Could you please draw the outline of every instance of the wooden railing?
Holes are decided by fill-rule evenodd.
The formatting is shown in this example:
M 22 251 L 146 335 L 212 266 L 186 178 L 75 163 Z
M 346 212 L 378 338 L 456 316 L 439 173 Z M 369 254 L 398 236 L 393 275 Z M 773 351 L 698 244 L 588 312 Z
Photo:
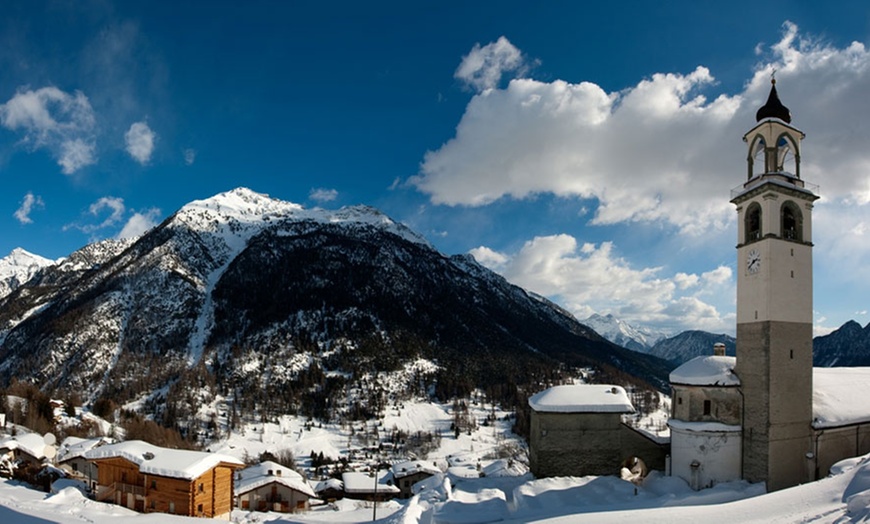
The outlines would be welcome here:
M 135 495 L 145 496 L 145 489 L 144 487 L 123 483 L 116 482 L 107 486 L 99 486 L 94 499 L 102 502 L 110 499 L 114 499 L 114 495 L 116 492 L 127 493 L 131 493 Z

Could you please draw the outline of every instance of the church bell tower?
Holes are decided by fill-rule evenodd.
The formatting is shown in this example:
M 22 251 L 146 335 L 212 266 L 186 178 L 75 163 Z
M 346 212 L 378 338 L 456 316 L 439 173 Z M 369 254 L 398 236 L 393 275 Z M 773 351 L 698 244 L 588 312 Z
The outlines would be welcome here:
M 812 297 L 812 210 L 817 188 L 802 181 L 800 172 L 802 132 L 791 125 L 791 114 L 778 97 L 774 78 L 767 102 L 756 113 L 757 124 L 743 137 L 748 146 L 748 166 L 746 182 L 732 191 L 732 203 L 736 205 L 738 214 L 737 355 L 735 371 L 740 380 L 744 403 L 742 433 L 743 478 L 753 482 L 766 481 L 769 492 L 811 480 L 807 461 L 811 451 L 813 302 Z

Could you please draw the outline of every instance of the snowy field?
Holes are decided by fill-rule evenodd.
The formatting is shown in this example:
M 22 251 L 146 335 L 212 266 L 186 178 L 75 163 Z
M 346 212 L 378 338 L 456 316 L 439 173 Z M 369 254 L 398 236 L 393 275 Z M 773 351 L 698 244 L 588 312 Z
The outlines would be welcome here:
M 738 482 L 693 493 L 682 481 L 653 473 L 639 488 L 613 477 L 562 478 L 533 480 L 527 476 L 460 479 L 448 474 L 430 479 L 427 488 L 409 501 L 382 503 L 376 509 L 378 522 L 397 524 L 424 523 L 466 524 L 492 522 L 534 522 L 552 524 L 579 522 L 614 523 L 634 522 L 655 523 L 691 522 L 785 523 L 804 522 L 866 522 L 870 515 L 870 458 L 864 457 L 841 464 L 837 474 L 817 482 L 766 495 L 760 495 L 761 486 Z M 72 487 L 53 496 L 8 481 L 0 483 L 0 522 L 24 524 L 102 522 L 138 524 L 188 522 L 192 524 L 204 520 L 158 514 L 142 515 L 120 507 L 88 500 Z M 371 522 L 373 509 L 370 504 L 344 500 L 335 505 L 317 508 L 303 514 L 288 515 L 234 511 L 232 521 L 248 524 L 271 522 L 280 523 L 354 523 Z
M 380 503 L 375 509 L 370 503 L 344 499 L 334 504 L 319 506 L 300 514 L 261 513 L 235 510 L 231 519 L 239 524 L 274 523 L 360 523 L 373 521 L 392 524 L 468 524 L 493 522 L 558 524 L 578 522 L 613 523 L 633 522 L 656 523 L 690 522 L 719 523 L 866 522 L 870 520 L 870 456 L 845 461 L 835 468 L 835 474 L 821 481 L 766 495 L 762 486 L 741 482 L 723 484 L 694 493 L 682 480 L 652 472 L 639 487 L 615 477 L 573 477 L 533 479 L 522 460 L 524 444 L 509 431 L 510 420 L 489 405 L 471 403 L 470 412 L 479 422 L 488 416 L 497 421 L 457 435 L 449 428 L 454 419 L 450 406 L 425 402 L 404 402 L 387 409 L 384 419 L 348 426 L 322 425 L 291 417 L 282 417 L 277 423 L 252 424 L 211 446 L 211 450 L 242 458 L 258 456 L 262 452 L 292 451 L 304 468 L 312 451 L 363 466 L 371 453 L 372 445 L 394 431 L 438 433 L 441 445 L 424 458 L 444 472 L 417 485 L 413 499 Z M 13 481 L 1 481 L 0 486 L 0 523 L 159 523 L 204 522 L 200 519 L 157 514 L 142 515 L 120 507 L 90 500 L 71 487 L 51 496 Z M 507 449 L 521 452 L 513 458 L 496 458 Z

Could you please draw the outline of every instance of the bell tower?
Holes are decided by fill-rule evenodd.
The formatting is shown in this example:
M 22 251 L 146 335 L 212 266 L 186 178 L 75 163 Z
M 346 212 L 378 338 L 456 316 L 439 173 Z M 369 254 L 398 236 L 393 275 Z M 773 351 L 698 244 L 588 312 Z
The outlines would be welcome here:
M 748 166 L 746 182 L 732 191 L 732 201 L 738 211 L 737 355 L 735 371 L 740 380 L 744 406 L 742 429 L 743 478 L 753 482 L 766 481 L 769 492 L 811 480 L 807 454 L 811 452 L 812 390 L 812 210 L 818 188 L 804 182 L 800 177 L 801 142 L 805 134 L 791 125 L 790 111 L 780 102 L 774 78 L 767 102 L 756 113 L 757 124 L 743 137 L 748 146 Z

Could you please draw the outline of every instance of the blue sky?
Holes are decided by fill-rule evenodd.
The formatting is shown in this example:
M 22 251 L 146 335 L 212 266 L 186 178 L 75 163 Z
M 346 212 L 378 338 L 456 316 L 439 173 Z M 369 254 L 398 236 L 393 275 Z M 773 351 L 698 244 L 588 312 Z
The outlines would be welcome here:
M 512 281 L 551 298 L 583 318 L 594 312 L 611 313 L 632 323 L 677 330 L 694 328 L 734 333 L 736 214 L 728 196 L 746 173 L 743 137 L 768 93 L 770 72 L 776 68 L 780 96 L 792 112 L 794 125 L 806 132 L 802 175 L 822 189 L 814 214 L 816 331 L 822 334 L 852 318 L 866 325 L 870 306 L 870 74 L 870 8 L 863 2 L 671 2 L 667 3 L 503 2 L 206 2 L 12 1 L 0 5 L 0 254 L 18 247 L 49 258 L 61 257 L 91 241 L 140 233 L 188 202 L 241 186 L 310 207 L 369 204 L 418 230 L 445 254 L 470 253 Z

